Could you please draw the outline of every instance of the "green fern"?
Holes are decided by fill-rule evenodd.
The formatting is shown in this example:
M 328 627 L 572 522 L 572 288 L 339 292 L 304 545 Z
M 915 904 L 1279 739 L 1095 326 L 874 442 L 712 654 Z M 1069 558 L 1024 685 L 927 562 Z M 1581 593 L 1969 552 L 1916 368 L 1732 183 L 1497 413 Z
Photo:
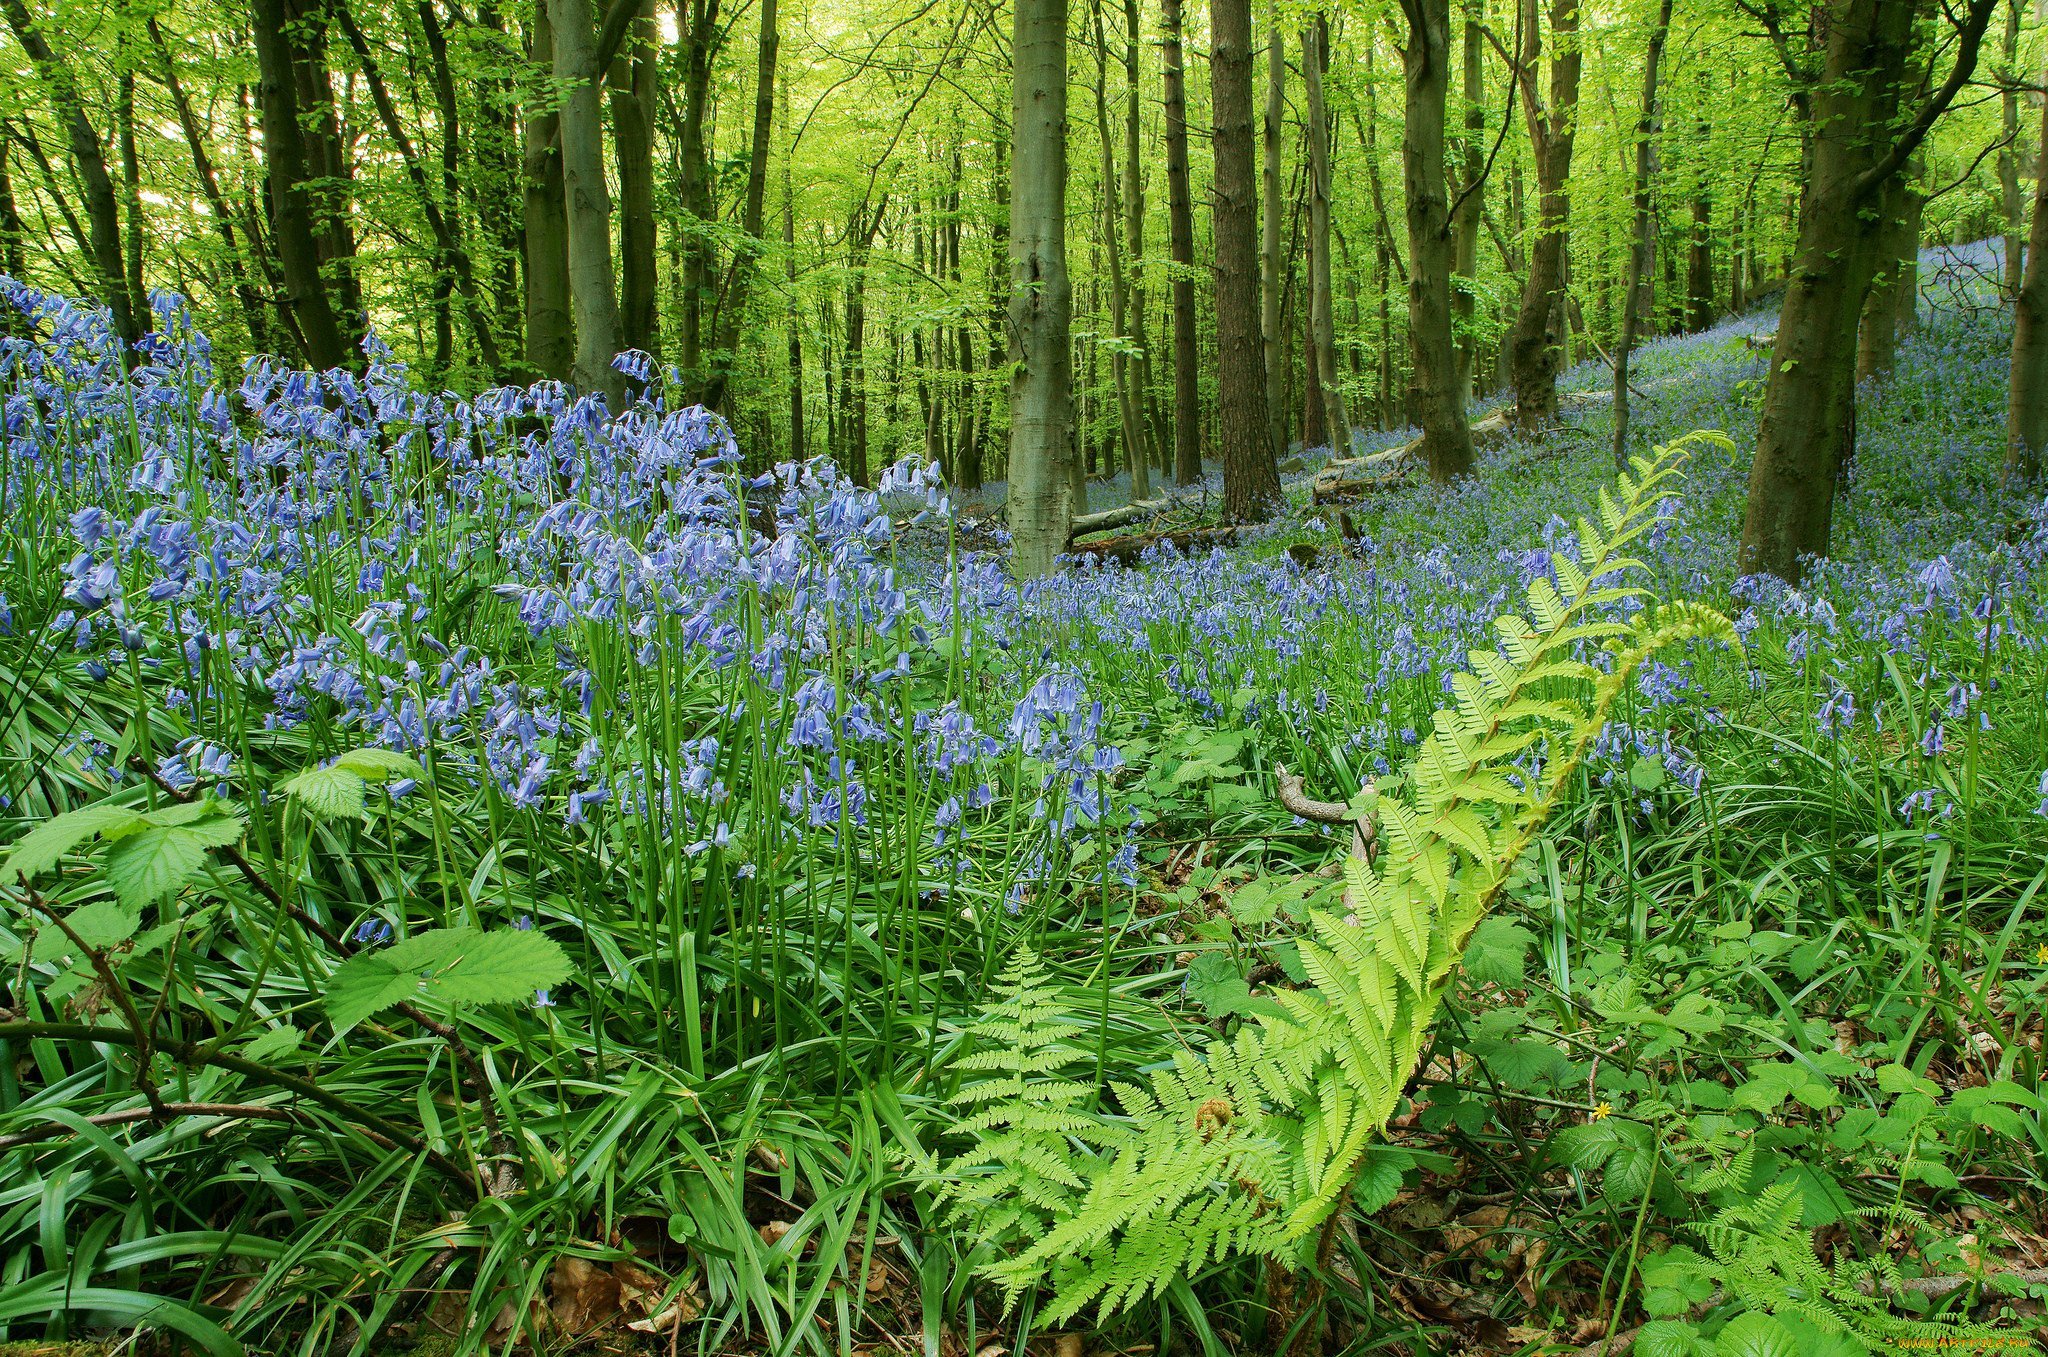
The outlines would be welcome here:
M 969 1058 L 1003 1075 L 961 1095 L 989 1108 L 966 1125 L 978 1144 L 952 1166 L 956 1176 L 1005 1167 L 976 1181 L 977 1196 L 1013 1177 L 1018 1182 L 1009 1208 L 983 1198 L 1024 1247 L 985 1271 L 1012 1296 L 1042 1281 L 1055 1289 L 1046 1320 L 1056 1323 L 1092 1304 L 1105 1313 L 1164 1288 L 1210 1260 L 1243 1253 L 1299 1263 L 1317 1231 L 1355 1188 L 1367 1152 L 1396 1110 L 1466 944 L 1547 817 L 1637 666 L 1657 649 L 1695 637 L 1740 646 L 1731 623 L 1710 609 L 1682 603 L 1643 609 L 1630 621 L 1614 620 L 1645 591 L 1618 581 L 1641 563 L 1628 553 L 1658 522 L 1657 506 L 1692 445 L 1720 437 L 1697 433 L 1636 464 L 1615 495 L 1601 492 L 1598 523 L 1579 520 L 1579 560 L 1553 556 L 1553 574 L 1528 588 L 1528 615 L 1500 619 L 1501 650 L 1476 650 L 1402 779 L 1406 795 L 1379 801 L 1380 857 L 1348 862 L 1345 913 L 1316 913 L 1300 954 L 1313 988 L 1278 993 L 1285 1017 L 1262 1017 L 1200 1055 L 1181 1053 L 1145 1087 L 1117 1086 L 1130 1127 L 1113 1138 L 1079 1112 L 1079 1087 L 1059 1077 L 1036 959 L 1023 958 L 1009 996 L 983 1027 L 1010 1047 Z M 1070 1142 L 1084 1144 L 1094 1162 L 1075 1170 Z

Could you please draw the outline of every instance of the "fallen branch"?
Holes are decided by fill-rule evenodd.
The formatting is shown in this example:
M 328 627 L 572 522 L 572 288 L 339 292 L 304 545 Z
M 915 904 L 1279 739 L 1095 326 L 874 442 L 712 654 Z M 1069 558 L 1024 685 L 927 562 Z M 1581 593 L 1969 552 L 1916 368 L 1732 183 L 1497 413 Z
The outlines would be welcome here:
M 1368 863 L 1374 855 L 1377 836 L 1376 824 L 1368 814 L 1353 811 L 1347 804 L 1317 800 L 1306 795 L 1303 778 L 1280 765 L 1276 767 L 1277 798 L 1284 809 L 1305 820 L 1327 824 L 1348 824 L 1354 829 L 1350 855 Z
M 1312 481 L 1311 500 L 1315 505 L 1351 498 L 1401 484 L 1410 469 L 1419 466 L 1423 439 L 1419 436 L 1401 445 L 1362 457 L 1337 460 L 1327 464 Z M 1511 428 L 1512 406 L 1484 417 L 1470 426 L 1475 446 L 1505 435 Z
M 1161 545 L 1169 545 L 1184 553 L 1196 547 L 1230 545 L 1240 531 L 1236 525 L 1224 525 L 1117 537 L 1073 546 L 1069 554 L 1078 559 L 1089 559 L 1099 563 L 1113 561 L 1124 564 L 1135 564 L 1148 550 Z
M 1180 508 L 1194 507 L 1201 502 L 1202 496 L 1170 495 L 1130 503 L 1106 510 L 1076 516 L 1072 521 L 1068 536 L 1070 542 L 1085 535 L 1128 526 Z

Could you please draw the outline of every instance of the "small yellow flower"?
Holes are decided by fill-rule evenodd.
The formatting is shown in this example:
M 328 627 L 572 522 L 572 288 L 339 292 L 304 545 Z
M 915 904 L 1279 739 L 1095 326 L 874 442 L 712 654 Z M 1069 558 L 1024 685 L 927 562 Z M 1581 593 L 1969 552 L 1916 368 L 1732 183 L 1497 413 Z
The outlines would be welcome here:
M 1606 1101 L 1600 1101 L 1593 1109 L 1591 1115 L 1593 1120 L 1602 1120 L 1612 1115 L 1613 1107 L 1611 1103 Z
M 2042 944 L 2036 949 L 2035 958 L 2037 963 L 2048 967 L 2048 944 Z

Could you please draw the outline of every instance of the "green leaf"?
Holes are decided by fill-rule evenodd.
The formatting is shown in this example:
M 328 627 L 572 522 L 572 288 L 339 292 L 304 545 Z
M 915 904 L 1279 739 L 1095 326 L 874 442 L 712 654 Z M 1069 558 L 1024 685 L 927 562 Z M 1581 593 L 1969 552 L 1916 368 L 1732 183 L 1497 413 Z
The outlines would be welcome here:
M 421 932 L 382 950 L 353 956 L 334 972 L 325 1001 L 329 1018 L 338 1035 L 379 1012 L 416 997 L 454 1004 L 515 1002 L 530 999 L 535 991 L 559 984 L 571 974 L 571 961 L 559 945 L 539 932 L 515 929 L 481 930 L 463 927 Z
M 327 767 L 304 770 L 285 782 L 280 790 L 297 801 L 316 820 L 329 821 L 346 818 L 363 818 L 365 814 L 365 779 L 358 774 L 336 764 Z
M 374 784 L 394 779 L 424 777 L 424 770 L 414 758 L 401 752 L 375 747 L 367 747 L 347 752 L 334 759 L 331 766 L 354 774 L 365 782 Z
M 1638 792 L 1651 793 L 1660 789 L 1667 783 L 1668 775 L 1661 761 L 1647 757 L 1638 757 L 1631 765 L 1628 776 L 1631 784 Z
M 1773 1317 L 1755 1312 L 1749 1312 L 1738 1316 L 1722 1329 L 1716 1338 L 1715 1351 L 1722 1357 L 1802 1357 L 1801 1348 L 1791 1331 Z
M 140 924 L 139 916 L 113 901 L 99 900 L 84 905 L 66 915 L 65 922 L 86 947 L 103 950 L 125 941 L 134 935 Z M 30 959 L 38 963 L 52 961 L 63 956 L 77 954 L 77 946 L 64 931 L 52 923 L 44 926 L 36 936 Z
M 1466 974 L 1477 984 L 1493 983 L 1504 988 L 1518 988 L 1525 978 L 1525 956 L 1535 940 L 1531 933 L 1509 918 L 1497 916 L 1484 920 L 1472 934 L 1462 963 Z
M 55 817 L 35 827 L 15 843 L 0 873 L 0 879 L 27 879 L 54 868 L 65 854 L 93 836 L 116 837 L 122 831 L 132 832 L 146 823 L 140 813 L 127 807 L 100 804 L 77 809 Z
M 1222 1017 L 1242 1012 L 1250 998 L 1250 988 L 1236 962 L 1224 952 L 1209 952 L 1196 957 L 1190 966 L 1185 984 L 1185 995 L 1213 1016 Z
M 113 844 L 106 858 L 106 877 L 122 904 L 134 910 L 172 893 L 203 864 L 210 842 L 187 826 L 150 826 Z
M 283 1063 L 284 1058 L 296 1053 L 303 1043 L 304 1033 L 296 1027 L 281 1026 L 268 1029 L 244 1045 L 238 1054 L 244 1059 L 267 1064 Z
M 536 991 L 560 984 L 569 977 L 573 969 L 568 955 L 556 941 L 535 930 L 498 929 L 473 935 L 456 957 L 430 978 L 430 988 L 440 999 L 453 1004 L 475 1004 L 517 1002 L 531 999 Z
M 402 969 L 391 962 L 391 950 L 360 954 L 350 958 L 337 968 L 329 983 L 325 1001 L 327 1014 L 337 1036 L 344 1034 L 355 1026 L 382 1011 L 419 995 L 424 982 L 418 969 Z
M 1632 1350 L 1639 1357 L 1692 1357 L 1708 1349 L 1699 1344 L 1697 1332 L 1691 1325 L 1673 1320 L 1657 1320 L 1643 1326 L 1638 1332 Z

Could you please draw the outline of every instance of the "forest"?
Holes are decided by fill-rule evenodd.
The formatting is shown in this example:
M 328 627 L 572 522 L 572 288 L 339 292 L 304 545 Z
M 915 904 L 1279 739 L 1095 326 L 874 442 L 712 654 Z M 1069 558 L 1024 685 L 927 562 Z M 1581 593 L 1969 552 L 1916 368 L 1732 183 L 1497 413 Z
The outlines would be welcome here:
M 393 0 L 0 0 L 0 1123 L 0 1357 L 635 1353 L 732 1357 L 1792 1357 L 2038 1349 L 2048 1321 L 2048 9 L 2019 0 Z

